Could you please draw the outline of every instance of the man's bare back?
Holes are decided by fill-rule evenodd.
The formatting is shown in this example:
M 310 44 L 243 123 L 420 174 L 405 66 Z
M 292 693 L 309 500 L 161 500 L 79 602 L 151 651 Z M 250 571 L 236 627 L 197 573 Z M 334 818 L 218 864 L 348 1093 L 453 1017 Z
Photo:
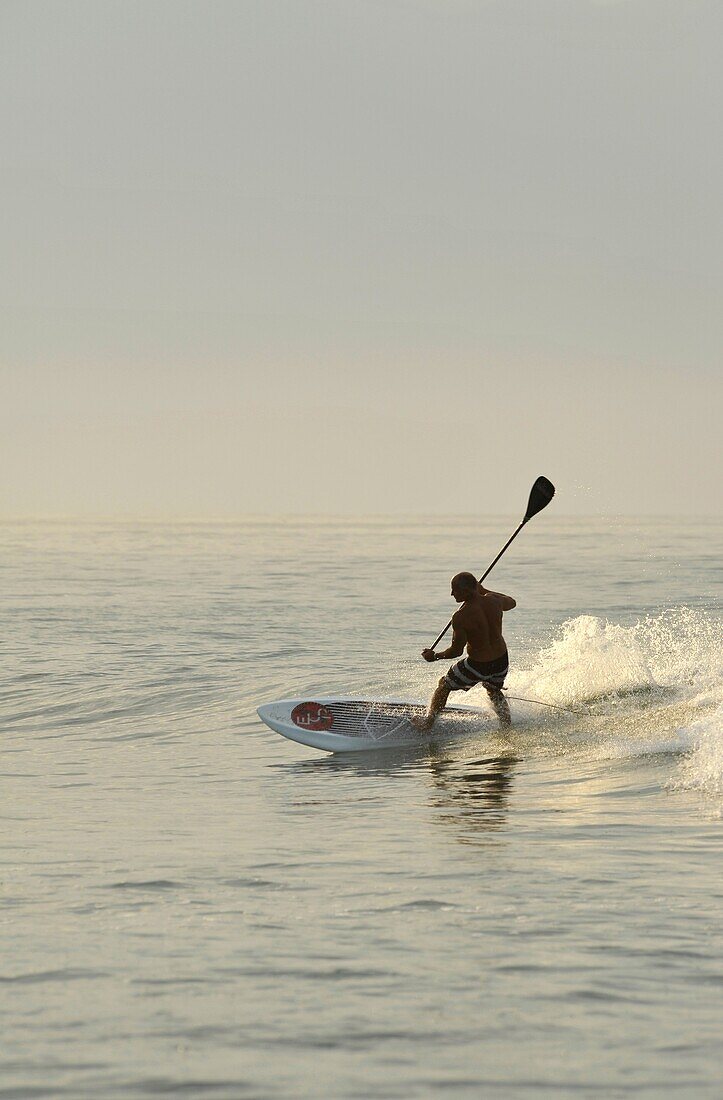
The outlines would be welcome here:
M 503 612 L 515 606 L 515 601 L 510 597 L 485 589 L 480 585 L 477 591 L 466 599 L 461 609 L 454 614 L 452 621 L 454 630 L 458 635 L 464 632 L 468 656 L 474 660 L 482 662 L 494 660 L 506 652 L 506 644 L 502 634 L 502 622 Z

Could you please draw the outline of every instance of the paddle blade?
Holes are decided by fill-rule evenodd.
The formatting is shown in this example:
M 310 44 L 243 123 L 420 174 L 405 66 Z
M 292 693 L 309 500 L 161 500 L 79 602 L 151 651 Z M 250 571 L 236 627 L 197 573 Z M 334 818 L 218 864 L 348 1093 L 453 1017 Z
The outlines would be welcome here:
M 527 510 L 522 523 L 525 523 L 548 505 L 555 493 L 555 486 L 546 478 L 540 475 L 535 482 L 532 488 L 529 499 Z

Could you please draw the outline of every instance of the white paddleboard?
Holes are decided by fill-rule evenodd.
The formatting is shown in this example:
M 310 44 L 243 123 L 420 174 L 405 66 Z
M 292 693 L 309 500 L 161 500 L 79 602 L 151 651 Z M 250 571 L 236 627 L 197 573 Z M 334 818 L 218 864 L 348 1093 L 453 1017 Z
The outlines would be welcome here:
M 260 706 L 257 712 L 262 721 L 274 731 L 303 745 L 332 752 L 363 751 L 402 747 L 463 733 L 469 734 L 479 729 L 480 723 L 490 723 L 490 712 L 471 707 L 449 706 L 439 715 L 432 732 L 422 733 L 414 728 L 409 719 L 426 713 L 425 704 L 403 701 L 369 700 L 347 697 L 318 697 L 314 699 L 302 698 L 277 701 Z

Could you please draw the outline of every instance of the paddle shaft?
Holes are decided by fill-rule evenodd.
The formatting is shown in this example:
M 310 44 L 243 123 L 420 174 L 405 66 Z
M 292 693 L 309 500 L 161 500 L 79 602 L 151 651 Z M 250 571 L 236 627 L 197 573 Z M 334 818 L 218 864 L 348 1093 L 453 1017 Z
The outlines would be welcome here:
M 482 583 L 519 533 L 522 528 L 528 520 L 528 517 L 525 517 L 490 565 L 480 579 L 479 583 Z M 430 648 L 434 650 L 437 645 L 447 632 L 453 623 L 451 619 Z

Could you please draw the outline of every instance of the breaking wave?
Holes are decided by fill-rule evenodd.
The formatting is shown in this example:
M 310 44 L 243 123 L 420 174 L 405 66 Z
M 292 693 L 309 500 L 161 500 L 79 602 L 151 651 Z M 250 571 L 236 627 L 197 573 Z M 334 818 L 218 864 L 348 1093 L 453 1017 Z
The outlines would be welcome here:
M 565 622 L 549 646 L 540 651 L 531 668 L 513 673 L 508 682 L 510 696 L 528 696 L 560 706 L 570 707 L 585 716 L 574 732 L 599 757 L 612 759 L 673 752 L 681 756 L 669 787 L 698 789 L 720 804 L 723 799 L 723 629 L 720 621 L 704 611 L 682 608 L 648 616 L 627 627 L 595 616 L 580 616 Z

